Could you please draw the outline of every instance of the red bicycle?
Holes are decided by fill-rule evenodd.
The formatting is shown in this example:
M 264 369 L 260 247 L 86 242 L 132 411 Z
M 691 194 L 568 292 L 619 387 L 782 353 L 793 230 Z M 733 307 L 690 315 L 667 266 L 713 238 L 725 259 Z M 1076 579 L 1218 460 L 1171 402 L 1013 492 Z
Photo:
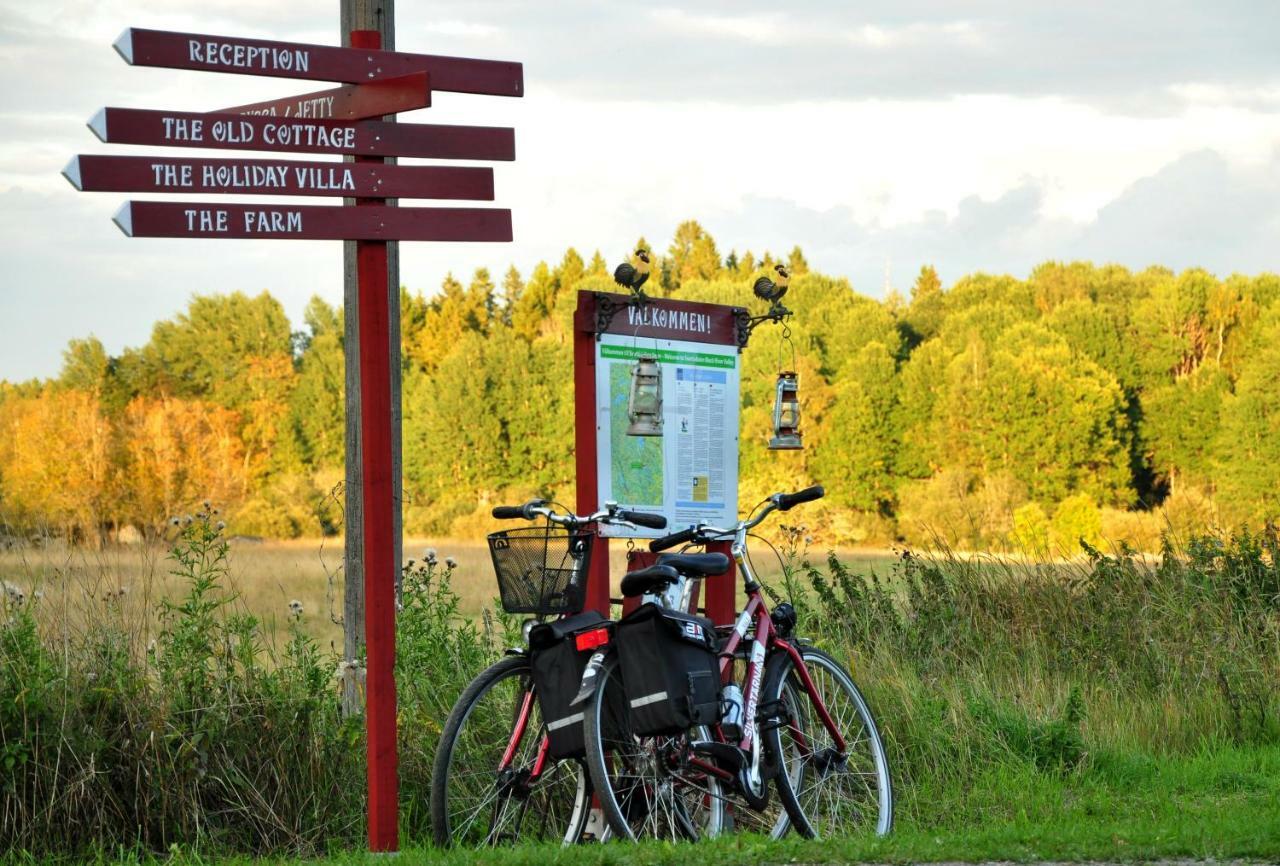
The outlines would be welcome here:
M 501 506 L 492 510 L 495 519 L 545 519 L 544 525 L 493 533 L 488 539 L 505 611 L 537 616 L 523 623 L 524 646 L 516 647 L 474 679 L 458 698 L 442 730 L 434 764 L 430 807 L 436 844 L 496 845 L 521 841 L 556 840 L 569 845 L 587 835 L 592 801 L 589 779 L 583 765 L 582 712 L 568 707 L 576 693 L 587 657 L 607 637 L 611 624 L 597 612 L 582 612 L 595 523 L 607 523 L 665 529 L 666 519 L 658 515 L 622 510 L 613 502 L 590 516 L 558 513 L 544 500 L 533 500 L 521 506 Z
M 823 497 L 821 486 L 791 494 L 777 493 L 762 502 L 758 514 L 727 528 L 699 524 L 651 542 L 651 551 L 730 539 L 733 558 L 744 579 L 747 603 L 730 631 L 717 637 L 709 621 L 686 613 L 693 582 L 727 572 L 729 561 L 723 554 L 663 554 L 653 566 L 624 576 L 623 596 L 641 596 L 646 603 L 616 625 L 614 645 L 593 655 L 584 678 L 586 761 L 597 800 L 614 834 L 632 838 L 696 838 L 715 835 L 733 823 L 781 836 L 792 827 L 808 838 L 863 829 L 884 835 L 892 829 L 892 787 L 886 753 L 871 711 L 846 668 L 836 658 L 795 636 L 796 612 L 786 602 L 770 611 L 750 564 L 746 538 L 770 513 Z M 781 810 L 771 803 L 770 788 L 776 791 Z

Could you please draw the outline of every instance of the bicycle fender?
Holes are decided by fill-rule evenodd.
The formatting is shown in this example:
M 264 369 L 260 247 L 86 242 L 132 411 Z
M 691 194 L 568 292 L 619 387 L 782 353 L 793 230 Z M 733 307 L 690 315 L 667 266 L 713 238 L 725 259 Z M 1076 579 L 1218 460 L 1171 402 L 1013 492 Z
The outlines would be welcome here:
M 597 687 L 599 676 L 610 648 L 606 647 L 598 650 L 591 655 L 584 670 L 580 687 L 575 697 L 571 700 L 570 705 L 575 706 L 584 702 L 593 695 Z
M 779 651 L 774 653 L 767 659 L 762 676 L 762 695 L 773 695 L 777 684 L 785 675 L 793 663 L 787 653 Z M 771 740 L 760 735 L 760 743 L 762 747 L 760 770 L 763 779 L 770 780 L 775 776 L 779 768 L 777 756 L 768 745 Z M 757 709 L 758 714 L 768 704 L 762 703 Z M 762 720 L 757 716 L 757 726 L 759 731 Z

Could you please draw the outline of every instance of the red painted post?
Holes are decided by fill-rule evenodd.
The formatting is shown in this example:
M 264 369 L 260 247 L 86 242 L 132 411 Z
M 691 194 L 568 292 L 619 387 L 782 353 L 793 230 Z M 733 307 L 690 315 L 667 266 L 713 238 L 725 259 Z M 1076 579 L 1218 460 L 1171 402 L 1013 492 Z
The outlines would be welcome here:
M 367 669 L 366 678 L 366 706 L 369 848 L 376 853 L 398 850 L 398 778 L 395 679 L 395 584 L 392 452 L 387 242 L 363 240 L 356 243 L 359 312 L 362 452 Z M 356 30 L 351 32 L 353 48 L 378 49 L 382 44 L 378 31 Z M 379 199 L 357 199 L 356 207 L 383 205 Z M 378 158 L 357 157 L 357 161 L 382 161 Z
M 737 579 L 736 566 L 732 560 L 732 544 L 727 541 L 709 543 L 706 548 L 707 552 L 721 552 L 730 558 L 730 569 L 725 575 L 704 580 L 704 603 L 707 617 L 718 625 L 731 624 L 736 618 L 737 607 L 736 602 Z
M 579 514 L 590 514 L 598 509 L 597 432 L 595 342 L 595 296 L 589 292 L 579 292 L 574 331 L 575 442 L 576 509 Z M 597 535 L 590 563 L 586 591 L 586 608 L 608 616 L 610 607 L 610 571 L 608 539 Z

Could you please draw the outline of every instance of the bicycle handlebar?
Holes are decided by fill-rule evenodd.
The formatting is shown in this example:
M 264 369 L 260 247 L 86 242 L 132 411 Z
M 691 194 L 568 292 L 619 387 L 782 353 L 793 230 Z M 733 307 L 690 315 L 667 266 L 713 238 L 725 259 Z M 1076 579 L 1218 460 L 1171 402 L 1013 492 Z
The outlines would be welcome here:
M 788 511 L 795 505 L 819 499 L 825 495 L 825 489 L 820 485 L 816 485 L 791 494 L 779 493 L 770 497 L 777 506 L 779 510 Z
M 536 515 L 535 510 L 546 505 L 546 500 L 540 499 L 533 499 L 519 506 L 497 506 L 492 509 L 492 516 L 496 519 L 504 520 L 511 519 L 521 519 L 532 520 Z
M 665 529 L 667 525 L 667 521 L 665 516 L 656 514 L 624 510 L 618 512 L 617 516 L 623 520 L 641 526 L 654 529 Z
M 553 523 L 566 526 L 577 526 L 596 521 L 610 523 L 625 522 L 653 529 L 665 529 L 667 524 L 666 518 L 662 515 L 618 509 L 615 503 L 607 503 L 605 508 L 589 516 L 562 515 L 549 508 L 547 500 L 541 499 L 533 499 L 519 506 L 495 506 L 491 512 L 493 518 L 501 520 L 518 519 L 532 520 L 543 516 Z
M 794 493 L 776 493 L 769 497 L 765 506 L 757 516 L 747 521 L 740 521 L 735 527 L 729 528 L 714 527 L 704 524 L 699 524 L 654 540 L 649 545 L 650 552 L 658 552 L 689 542 L 702 543 L 710 540 L 723 539 L 734 535 L 741 530 L 749 530 L 760 524 L 774 510 L 788 511 L 796 505 L 822 498 L 825 494 L 824 487 L 816 485 Z
M 659 552 L 681 544 L 687 543 L 695 539 L 699 533 L 699 529 L 695 527 L 691 527 L 654 540 L 648 545 L 651 552 Z

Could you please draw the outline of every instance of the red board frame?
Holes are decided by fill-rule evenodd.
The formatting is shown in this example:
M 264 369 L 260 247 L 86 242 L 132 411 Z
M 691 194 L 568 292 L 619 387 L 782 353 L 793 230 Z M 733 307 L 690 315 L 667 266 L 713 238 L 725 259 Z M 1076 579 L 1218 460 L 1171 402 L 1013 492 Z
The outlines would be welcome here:
M 629 323 L 626 309 L 629 297 L 621 294 L 579 291 L 574 321 L 574 356 L 576 508 L 578 513 L 589 514 L 599 509 L 597 453 L 596 380 L 596 343 L 598 333 L 612 333 L 686 340 L 724 345 L 738 345 L 738 317 L 744 308 L 651 297 L 643 312 L 643 323 L 638 326 Z M 607 538 L 597 537 L 590 565 L 586 590 L 586 606 L 608 616 L 610 603 L 610 568 Z M 736 613 L 736 569 L 732 564 L 728 574 L 705 581 L 704 594 L 706 615 L 718 624 L 733 623 Z M 709 316 L 709 330 L 699 333 L 674 333 L 664 325 L 668 313 Z M 605 324 L 599 315 L 602 299 L 619 311 Z M 722 552 L 731 557 L 731 543 L 719 542 L 707 546 L 708 551 Z M 646 551 L 632 556 L 637 568 L 652 561 Z
M 307 240 L 405 240 L 459 242 L 508 242 L 512 240 L 511 211 L 493 208 L 412 208 L 400 207 L 352 208 L 336 206 L 149 201 L 127 201 L 113 219 L 128 237 L 173 238 Z
M 514 132 L 512 128 L 286 118 L 257 115 L 220 114 L 106 107 L 89 120 L 89 128 L 105 143 L 322 154 L 509 161 L 515 159 Z
M 423 71 L 430 74 L 434 90 L 462 93 L 517 97 L 523 96 L 523 69 L 521 63 L 377 50 L 362 46 L 345 47 L 133 28 L 127 28 L 113 46 L 129 65 L 350 83 L 357 84 Z
M 450 199 L 489 201 L 494 199 L 494 177 L 491 167 L 392 165 L 376 160 L 367 163 L 179 157 L 80 155 L 72 158 L 62 173 L 77 190 L 97 192 L 320 196 Z

